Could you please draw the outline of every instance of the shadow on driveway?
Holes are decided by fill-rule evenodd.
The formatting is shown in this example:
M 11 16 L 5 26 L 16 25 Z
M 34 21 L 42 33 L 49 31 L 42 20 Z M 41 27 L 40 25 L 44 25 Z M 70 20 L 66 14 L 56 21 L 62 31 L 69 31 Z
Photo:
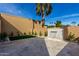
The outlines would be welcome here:
M 12 43 L 7 44 L 7 43 L 2 45 L 1 43 L 0 47 L 0 55 L 6 56 L 4 55 L 9 56 L 49 56 L 49 53 L 45 42 L 44 38 L 32 38 L 30 39 L 22 40 L 12 41 Z

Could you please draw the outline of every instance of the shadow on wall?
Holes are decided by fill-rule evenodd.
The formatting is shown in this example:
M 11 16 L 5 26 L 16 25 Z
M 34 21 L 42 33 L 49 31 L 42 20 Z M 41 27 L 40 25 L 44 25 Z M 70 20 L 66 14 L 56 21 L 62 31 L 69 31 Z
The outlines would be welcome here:
M 22 32 L 18 31 L 20 30 L 18 29 L 14 26 L 5 20 L 4 18 L 0 16 L 1 22 L 1 33 L 5 33 L 4 32 L 9 35 L 11 35 L 13 33 L 14 36 L 21 35 L 22 35 Z
M 71 42 L 67 44 L 57 55 L 58 56 L 79 56 L 79 45 L 77 43 L 73 43 Z

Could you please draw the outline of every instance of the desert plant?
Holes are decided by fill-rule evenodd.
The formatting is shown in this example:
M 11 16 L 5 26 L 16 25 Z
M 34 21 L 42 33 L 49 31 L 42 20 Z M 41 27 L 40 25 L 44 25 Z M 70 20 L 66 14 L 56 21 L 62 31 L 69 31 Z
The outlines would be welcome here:
M 42 36 L 42 32 L 40 31 L 39 35 Z
M 70 35 L 69 33 L 67 40 L 72 41 L 76 40 L 75 39 L 74 33 L 73 35 L 70 31 Z

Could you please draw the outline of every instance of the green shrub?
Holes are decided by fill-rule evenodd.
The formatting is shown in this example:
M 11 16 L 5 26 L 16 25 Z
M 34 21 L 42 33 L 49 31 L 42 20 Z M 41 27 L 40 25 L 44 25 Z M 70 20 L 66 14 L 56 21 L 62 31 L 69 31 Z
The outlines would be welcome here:
M 42 32 L 40 31 L 39 35 L 42 36 Z

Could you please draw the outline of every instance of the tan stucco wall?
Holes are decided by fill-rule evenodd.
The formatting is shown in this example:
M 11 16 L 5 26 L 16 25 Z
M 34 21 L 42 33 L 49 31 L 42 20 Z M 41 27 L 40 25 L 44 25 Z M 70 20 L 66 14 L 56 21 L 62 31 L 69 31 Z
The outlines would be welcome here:
M 2 27 L 1 27 L 3 32 L 5 32 L 9 35 L 10 35 L 12 31 L 14 34 L 15 35 L 17 35 L 17 31 L 18 32 L 21 34 L 25 33 L 28 34 L 30 33 L 28 32 L 32 33 L 32 31 L 36 31 L 39 36 L 39 34 L 40 30 L 43 34 L 46 30 L 46 29 L 45 25 L 43 28 L 39 23 L 35 24 L 37 23 L 34 23 L 34 30 L 33 27 L 33 20 L 31 19 L 23 18 L 9 15 L 5 14 L 1 14 L 1 17 L 0 17 L 2 21 Z
M 74 34 L 76 39 L 78 36 L 79 38 L 79 26 L 68 26 L 70 27 L 65 27 L 64 30 L 64 38 L 66 39 L 70 33 Z
M 33 25 L 33 21 L 29 19 L 22 18 L 8 15 L 4 14 L 1 14 L 2 19 L 3 18 L 2 22 L 3 20 L 3 28 L 5 32 L 9 33 L 13 31 L 14 32 L 16 32 L 15 29 L 20 32 L 22 33 L 26 32 L 24 33 L 28 34 L 28 32 L 32 32 Z

